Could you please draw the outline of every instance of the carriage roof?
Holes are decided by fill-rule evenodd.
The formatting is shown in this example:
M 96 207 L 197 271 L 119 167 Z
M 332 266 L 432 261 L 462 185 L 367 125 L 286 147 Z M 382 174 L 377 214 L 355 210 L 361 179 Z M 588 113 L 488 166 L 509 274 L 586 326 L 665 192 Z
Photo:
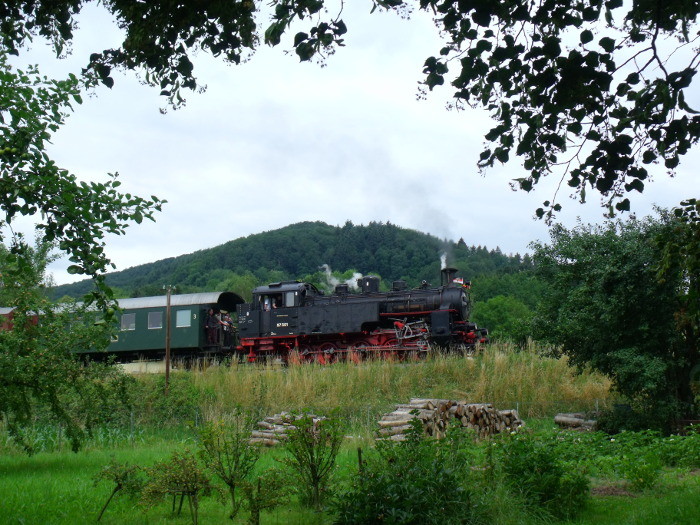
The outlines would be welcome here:
M 198 293 L 175 295 L 171 295 L 170 300 L 171 306 L 211 305 L 217 305 L 222 308 L 228 310 L 234 310 L 236 305 L 244 302 L 243 298 L 232 292 L 205 292 Z M 124 309 L 135 309 L 165 307 L 167 302 L 167 295 L 159 296 L 118 299 L 119 306 Z

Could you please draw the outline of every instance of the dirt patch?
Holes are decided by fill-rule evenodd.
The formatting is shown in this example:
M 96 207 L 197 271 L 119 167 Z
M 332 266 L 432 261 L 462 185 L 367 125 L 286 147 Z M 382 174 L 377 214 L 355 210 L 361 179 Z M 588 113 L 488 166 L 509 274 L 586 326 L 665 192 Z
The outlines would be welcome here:
M 636 495 L 628 490 L 624 487 L 617 485 L 605 485 L 603 486 L 592 487 L 591 492 L 592 496 L 611 496 L 632 497 L 636 497 Z

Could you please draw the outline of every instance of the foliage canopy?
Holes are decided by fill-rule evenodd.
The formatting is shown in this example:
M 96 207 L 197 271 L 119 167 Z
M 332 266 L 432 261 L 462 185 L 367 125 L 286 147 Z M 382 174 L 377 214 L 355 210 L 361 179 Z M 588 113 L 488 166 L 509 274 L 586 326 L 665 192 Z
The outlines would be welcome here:
M 453 90 L 454 105 L 486 108 L 497 123 L 485 136 L 487 145 L 478 162 L 482 168 L 509 161 L 512 155 L 521 157 L 528 175 L 515 181 L 517 187 L 529 192 L 541 179 L 556 170 L 582 201 L 590 190 L 601 193 L 611 212 L 630 209 L 630 193 L 644 190 L 651 164 L 661 164 L 671 173 L 700 135 L 700 119 L 687 96 L 698 67 L 697 36 L 699 3 L 682 0 L 647 0 L 624 3 L 620 0 L 545 0 L 537 3 L 518 0 L 371 0 L 371 6 L 408 16 L 414 8 L 431 13 L 445 43 L 438 53 L 424 61 L 424 86 L 430 90 L 449 82 Z M 343 44 L 348 30 L 341 0 L 275 0 L 263 9 L 262 2 L 214 0 L 203 2 L 134 2 L 126 0 L 102 1 L 125 33 L 121 47 L 94 51 L 86 62 L 86 69 L 108 87 L 113 84 L 112 70 L 120 68 L 144 72 L 146 82 L 158 87 L 173 106 L 183 104 L 182 89 L 198 90 L 192 56 L 201 50 L 236 64 L 251 54 L 262 41 L 276 47 L 287 33 L 295 33 L 289 43 L 302 62 L 331 53 Z M 0 8 L 2 46 L 16 55 L 33 35 L 47 37 L 59 55 L 72 40 L 78 14 L 88 1 L 41 2 L 27 0 L 4 3 Z M 557 192 L 553 199 L 545 201 L 536 215 L 550 217 L 560 209 Z
M 103 307 L 111 297 L 110 291 L 104 284 L 102 275 L 111 264 L 104 251 L 105 234 L 123 234 L 128 224 L 133 221 L 139 223 L 145 218 L 152 219 L 155 211 L 160 210 L 162 203 L 156 196 L 146 199 L 117 191 L 120 184 L 116 174 L 111 174 L 106 182 L 86 182 L 58 166 L 45 151 L 52 135 L 64 122 L 73 104 L 81 104 L 81 92 L 92 80 L 79 78 L 71 74 L 67 80 L 51 80 L 41 75 L 35 65 L 26 70 L 16 70 L 10 65 L 5 50 L 0 48 L 0 204 L 3 214 L 0 218 L 0 227 L 7 225 L 14 236 L 11 229 L 16 219 L 22 216 L 34 217 L 45 242 L 57 244 L 60 249 L 67 253 L 72 264 L 68 269 L 69 273 L 86 275 L 95 279 L 97 287 L 92 296 Z M 14 246 L 19 250 L 23 244 L 15 241 Z M 0 230 L 0 242 L 4 234 Z

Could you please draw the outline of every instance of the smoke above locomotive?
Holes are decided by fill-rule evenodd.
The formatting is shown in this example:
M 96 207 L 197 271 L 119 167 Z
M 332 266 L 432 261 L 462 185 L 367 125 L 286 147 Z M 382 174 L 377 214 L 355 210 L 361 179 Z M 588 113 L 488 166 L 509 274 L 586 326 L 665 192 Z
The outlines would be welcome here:
M 243 352 L 250 361 L 272 357 L 327 362 L 339 358 L 360 359 L 369 354 L 399 354 L 409 352 L 424 352 L 431 348 L 472 348 L 480 342 L 485 342 L 487 333 L 469 321 L 470 307 L 469 282 L 457 276 L 457 269 L 447 267 L 441 271 L 441 284 L 437 288 L 424 281 L 418 288 L 409 289 L 404 281 L 394 281 L 391 290 L 381 292 L 379 278 L 371 275 L 358 278 L 356 282 L 358 291 L 351 290 L 350 283 L 336 283 L 334 291 L 330 294 L 322 293 L 313 284 L 296 281 L 285 281 L 254 288 L 252 302 L 238 305 L 239 352 Z

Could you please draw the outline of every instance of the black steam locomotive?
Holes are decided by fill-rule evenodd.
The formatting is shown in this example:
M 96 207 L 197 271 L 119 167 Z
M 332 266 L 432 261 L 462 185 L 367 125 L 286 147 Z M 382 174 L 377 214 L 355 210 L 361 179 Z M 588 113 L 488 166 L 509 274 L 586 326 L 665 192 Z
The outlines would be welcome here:
M 468 282 L 456 277 L 457 269 L 447 268 L 441 271 L 441 287 L 431 287 L 427 282 L 415 289 L 407 289 L 405 281 L 395 281 L 390 292 L 379 292 L 379 277 L 369 276 L 358 279 L 359 293 L 351 293 L 347 284 L 337 285 L 333 294 L 326 295 L 311 284 L 291 280 L 254 288 L 252 302 L 238 305 L 239 352 L 243 352 L 251 362 L 273 356 L 292 361 L 305 360 L 326 363 L 339 358 L 360 359 L 369 354 L 397 354 L 426 351 L 431 345 L 447 348 L 451 347 L 471 349 L 479 342 L 486 342 L 487 332 L 469 321 L 470 306 Z

